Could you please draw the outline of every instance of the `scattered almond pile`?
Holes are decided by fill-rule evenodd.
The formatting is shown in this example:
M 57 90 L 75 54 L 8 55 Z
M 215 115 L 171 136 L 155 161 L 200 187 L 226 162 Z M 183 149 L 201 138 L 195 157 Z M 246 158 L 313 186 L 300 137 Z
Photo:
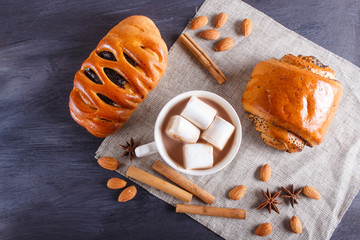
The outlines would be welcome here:
M 111 157 L 103 157 L 98 159 L 98 164 L 105 169 L 109 170 L 114 171 L 118 168 L 119 165 L 117 160 L 115 158 Z M 118 202 L 124 202 L 128 201 L 132 199 L 136 196 L 137 192 L 137 190 L 135 186 L 130 186 L 126 188 L 120 193 L 120 194 L 118 198 Z M 119 178 L 110 178 L 107 183 L 107 187 L 110 189 L 120 189 L 124 188 L 127 184 L 128 183 L 124 180 Z
M 228 14 L 224 12 L 220 12 L 216 17 L 215 20 L 214 25 L 216 29 L 209 29 L 205 30 L 200 33 L 200 36 L 208 40 L 216 40 L 220 38 L 220 32 L 217 30 L 225 25 L 228 19 Z M 217 45 L 215 50 L 219 52 L 221 51 L 225 51 L 230 49 L 234 46 L 234 42 L 233 38 L 229 37 L 226 37 L 219 41 Z M 209 21 L 207 17 L 205 16 L 199 16 L 193 20 L 190 26 L 191 31 L 192 30 L 196 30 L 201 28 L 205 26 Z M 250 35 L 252 31 L 252 23 L 250 19 L 244 19 L 242 22 L 241 27 L 241 31 L 242 33 L 245 37 Z
M 294 206 L 294 202 L 297 203 L 296 198 L 301 199 L 299 195 L 301 190 L 305 196 L 309 198 L 317 200 L 322 198 L 321 197 L 320 193 L 314 188 L 310 186 L 306 186 L 296 192 L 294 191 L 293 184 L 291 187 L 291 191 L 286 189 L 282 187 L 283 190 L 287 192 L 288 195 L 282 195 L 283 198 L 287 198 L 291 199 L 293 208 Z M 268 236 L 273 230 L 273 226 L 269 223 L 264 223 L 259 225 L 255 231 L 255 235 L 260 236 Z M 292 231 L 296 234 L 302 233 L 302 224 L 299 218 L 295 214 L 290 221 L 290 227 Z M 271 176 L 271 170 L 270 165 L 266 164 L 262 166 L 259 177 L 262 182 L 268 182 Z M 280 191 L 273 195 L 274 199 L 270 201 L 274 201 L 277 196 L 275 198 L 274 196 L 280 193 L 281 191 Z M 271 207 L 269 204 L 269 211 Z M 271 202 L 268 203 L 271 204 Z
M 283 187 L 282 188 L 289 195 L 282 195 L 283 198 L 291 198 L 293 207 L 294 202 L 297 203 L 296 198 L 301 199 L 299 195 L 301 191 L 306 197 L 317 200 L 322 198 L 321 194 L 314 188 L 310 186 L 306 186 L 295 192 L 293 186 L 291 186 L 291 190 L 288 190 Z M 115 158 L 111 157 L 103 157 L 98 159 L 98 164 L 105 169 L 115 171 L 119 166 L 118 162 Z M 126 202 L 134 198 L 137 194 L 137 190 L 135 186 L 129 186 L 123 190 L 120 194 L 118 198 L 118 202 Z M 239 200 L 245 196 L 246 190 L 246 185 L 238 185 L 229 191 L 228 197 L 232 200 Z M 272 224 L 267 222 L 259 225 L 255 231 L 255 235 L 263 237 L 271 234 L 273 230 Z M 110 189 L 120 189 L 124 188 L 128 184 L 125 180 L 118 178 L 110 178 L 107 182 L 107 187 Z M 291 219 L 289 224 L 292 231 L 296 234 L 302 233 L 302 224 L 299 218 L 295 214 Z M 269 164 L 266 164 L 262 166 L 260 173 L 259 178 L 262 182 L 268 182 L 271 176 L 271 168 Z M 269 189 L 267 195 L 263 192 L 266 196 L 268 202 L 264 202 L 260 205 L 269 204 L 269 213 L 271 206 L 272 202 L 278 197 L 281 192 L 281 190 L 272 196 L 269 197 Z M 278 204 L 282 204 L 279 201 Z
M 301 190 L 306 197 L 313 199 L 321 199 L 320 193 L 314 188 L 310 186 L 306 186 L 295 192 L 292 184 L 290 191 L 282 187 L 282 189 L 287 193 L 281 197 L 285 198 L 290 198 L 293 208 L 295 203 L 297 203 L 296 199 L 301 199 L 299 195 Z M 246 192 L 246 185 L 238 185 L 229 191 L 228 197 L 232 200 L 237 200 L 242 199 Z M 255 235 L 263 237 L 271 234 L 273 230 L 273 226 L 269 223 L 263 223 L 257 227 L 255 231 Z M 272 204 L 278 202 L 278 205 L 282 203 L 276 200 L 275 200 L 280 194 L 282 192 L 281 190 L 275 194 L 269 196 L 269 191 L 268 189 L 267 194 L 264 192 L 262 193 L 268 197 L 267 201 L 261 203 L 260 207 L 257 208 L 261 210 L 263 205 L 268 206 L 270 214 L 270 208 L 272 208 Z M 296 234 L 302 233 L 302 224 L 299 218 L 295 214 L 291 219 L 289 224 L 292 231 Z M 271 176 L 271 168 L 269 164 L 266 164 L 262 166 L 260 173 L 259 179 L 264 182 L 268 182 Z

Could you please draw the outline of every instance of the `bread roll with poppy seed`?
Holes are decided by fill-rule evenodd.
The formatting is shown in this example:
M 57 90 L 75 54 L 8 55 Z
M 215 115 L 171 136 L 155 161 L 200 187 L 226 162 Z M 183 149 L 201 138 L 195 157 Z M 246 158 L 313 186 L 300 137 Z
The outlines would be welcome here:
M 71 115 L 75 121 L 87 129 L 89 132 L 98 137 L 105 137 L 120 129 L 130 116 L 151 90 L 153 90 L 164 73 L 167 65 L 168 51 L 167 47 L 161 36 L 159 31 L 151 19 L 144 16 L 132 16 L 125 19 L 118 24 L 101 40 L 96 48 L 85 61 L 82 65 L 80 70 L 75 74 L 74 86 L 70 94 L 69 106 Z
M 243 95 L 242 102 L 244 108 L 264 142 L 273 147 L 282 151 L 287 151 L 291 153 L 301 151 L 305 145 L 312 147 L 321 143 L 327 131 L 339 105 L 342 92 L 341 84 L 336 80 L 334 71 L 321 63 L 315 57 L 298 55 L 298 57 L 289 54 L 284 56 L 281 60 L 271 59 L 258 63 L 254 69 Z

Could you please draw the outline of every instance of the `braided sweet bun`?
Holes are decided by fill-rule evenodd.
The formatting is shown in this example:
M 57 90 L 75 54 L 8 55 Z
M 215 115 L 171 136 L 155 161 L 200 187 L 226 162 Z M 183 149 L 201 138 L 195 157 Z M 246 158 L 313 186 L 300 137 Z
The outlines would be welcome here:
M 74 86 L 70 94 L 69 106 L 71 115 L 76 122 L 84 127 L 95 136 L 100 137 L 105 137 L 117 131 L 128 120 L 130 116 L 151 90 L 153 90 L 164 73 L 167 65 L 168 49 L 159 32 L 152 20 L 144 16 L 132 16 L 125 19 L 118 24 L 101 40 L 96 48 L 85 61 L 82 65 L 80 70 L 75 74 Z
M 299 152 L 307 145 L 311 147 L 321 143 L 332 120 L 338 107 L 342 93 L 342 89 L 341 85 L 335 78 L 334 70 L 320 63 L 315 57 L 298 55 L 298 57 L 289 54 L 284 56 L 281 60 L 271 59 L 258 63 L 254 69 L 243 95 L 242 102 L 244 108 L 264 142 L 277 149 L 290 152 Z

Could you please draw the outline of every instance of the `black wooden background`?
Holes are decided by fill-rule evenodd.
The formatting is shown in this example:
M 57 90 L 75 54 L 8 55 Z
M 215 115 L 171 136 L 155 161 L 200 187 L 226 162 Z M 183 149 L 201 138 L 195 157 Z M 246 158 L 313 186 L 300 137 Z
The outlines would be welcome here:
M 71 119 L 68 107 L 68 96 L 72 88 L 74 74 L 103 36 L 119 21 L 131 15 L 142 14 L 152 18 L 159 28 L 168 46 L 171 46 L 203 1 L 155 0 L 127 1 L 123 0 L 89 1 L 42 0 L 34 1 L 10 1 L 0 0 L 0 239 L 220 239 L 220 237 L 186 215 L 176 214 L 173 207 L 158 199 L 139 187 L 137 197 L 124 205 L 116 202 L 119 191 L 107 189 L 105 185 L 108 178 L 121 175 L 104 170 L 98 166 L 93 155 L 103 139 L 93 137 Z M 249 4 L 262 11 L 282 24 L 360 67 L 360 19 L 360 2 L 353 0 L 292 1 L 284 0 L 245 0 Z M 360 196 L 358 195 L 333 235 L 332 239 L 360 239 Z

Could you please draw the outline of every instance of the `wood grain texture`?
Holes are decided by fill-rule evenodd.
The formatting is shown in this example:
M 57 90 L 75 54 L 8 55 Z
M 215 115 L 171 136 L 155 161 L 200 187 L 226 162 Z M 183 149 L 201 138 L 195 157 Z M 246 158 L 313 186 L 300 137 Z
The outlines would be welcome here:
M 0 98 L 0 239 L 197 239 L 221 239 L 217 235 L 187 216 L 175 213 L 175 208 L 163 202 L 137 186 L 138 194 L 132 201 L 122 204 L 115 201 L 121 190 L 111 190 L 106 188 L 107 179 L 120 176 L 115 173 L 101 169 L 94 158 L 94 154 L 102 140 L 92 136 L 74 122 L 70 116 L 68 106 L 68 97 L 72 87 L 74 74 L 101 39 L 113 26 L 126 17 L 137 14 L 145 15 L 153 19 L 159 28 L 169 48 L 195 13 L 204 0 L 173 1 L 157 0 L 126 1 L 122 0 L 91 1 L 39 0 L 37 1 L 2 1 L 0 14 Z M 305 0 L 290 4 L 287 0 L 247 0 L 245 1 L 289 28 L 359 66 L 360 62 L 359 1 L 354 0 L 332 1 L 317 1 Z M 331 239 L 357 239 L 360 235 L 359 222 L 360 206 L 359 194 L 350 207 Z

